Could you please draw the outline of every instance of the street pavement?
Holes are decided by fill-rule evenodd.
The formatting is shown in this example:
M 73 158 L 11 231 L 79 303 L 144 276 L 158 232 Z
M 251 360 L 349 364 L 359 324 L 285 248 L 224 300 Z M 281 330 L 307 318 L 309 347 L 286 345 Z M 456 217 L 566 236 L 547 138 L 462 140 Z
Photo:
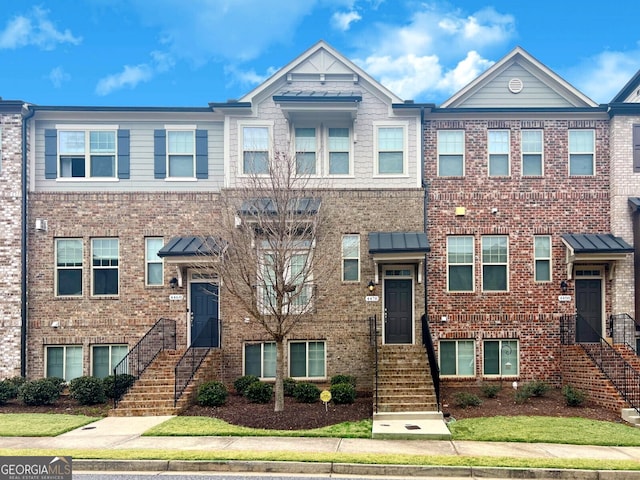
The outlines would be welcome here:
M 55 437 L 0 437 L 0 449 L 107 449 L 120 450 L 143 449 L 220 451 L 318 452 L 335 453 L 483 456 L 506 457 L 528 459 L 543 458 L 619 460 L 640 461 L 640 447 L 584 446 L 540 443 L 480 442 L 444 440 L 388 440 L 366 439 L 261 437 L 143 437 L 142 433 L 172 417 L 107 417 L 88 425 Z M 600 480 L 640 480 L 640 471 L 599 471 L 515 468 L 417 466 L 287 462 L 240 461 L 197 461 L 91 460 L 73 459 L 73 472 L 90 471 L 150 471 L 267 472 L 271 473 L 353 475 L 373 475 L 406 477 L 493 478 L 514 478 Z

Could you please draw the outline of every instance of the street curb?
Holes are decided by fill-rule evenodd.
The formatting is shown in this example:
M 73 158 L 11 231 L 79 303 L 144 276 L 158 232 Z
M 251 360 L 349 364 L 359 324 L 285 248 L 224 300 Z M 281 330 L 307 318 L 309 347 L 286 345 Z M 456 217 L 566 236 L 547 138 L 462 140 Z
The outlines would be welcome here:
M 86 471 L 159 472 L 247 472 L 303 474 L 330 474 L 375 476 L 480 478 L 503 479 L 540 479 L 579 480 L 640 480 L 640 471 L 549 469 L 482 467 L 465 467 L 402 465 L 356 464 L 322 462 L 250 461 L 233 460 L 225 461 L 145 460 L 103 460 L 73 459 L 73 472 Z

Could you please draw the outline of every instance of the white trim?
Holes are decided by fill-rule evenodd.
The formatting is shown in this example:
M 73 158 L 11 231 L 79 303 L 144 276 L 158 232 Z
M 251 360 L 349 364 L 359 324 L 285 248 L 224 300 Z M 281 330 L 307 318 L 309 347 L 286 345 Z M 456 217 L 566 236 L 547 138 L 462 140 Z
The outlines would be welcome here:
M 439 178 L 461 178 L 465 177 L 466 169 L 466 130 L 457 128 L 458 129 L 438 129 L 436 133 L 436 176 Z M 456 175 L 441 175 L 440 170 L 440 132 L 460 132 L 462 135 L 462 142 L 461 149 L 460 153 L 442 153 L 442 155 L 449 155 L 449 156 L 461 154 L 462 158 L 462 173 L 460 176 Z
M 391 178 L 408 177 L 408 135 L 409 121 L 404 121 L 389 120 L 387 121 L 372 121 L 373 131 L 373 157 L 373 176 L 379 178 Z M 379 170 L 379 130 L 382 128 L 402 128 L 402 154 L 403 156 L 402 161 L 403 163 L 402 172 L 394 173 L 380 173 Z
M 596 152 L 597 148 L 596 133 L 596 129 L 588 129 L 572 128 L 567 130 L 567 175 L 569 178 L 576 177 L 594 177 L 597 175 L 596 168 Z M 592 174 L 571 174 L 571 159 L 572 155 L 584 155 L 587 154 L 592 155 Z M 571 136 L 572 132 L 585 132 L 587 131 L 592 133 L 592 151 L 571 151 Z
M 120 126 L 117 124 L 57 124 L 53 127 L 59 131 L 76 131 L 81 130 L 81 131 L 104 130 L 119 130 Z
M 164 130 L 176 130 L 180 131 L 185 130 L 193 130 L 193 131 L 197 130 L 197 125 L 193 124 L 194 125 L 173 124 L 168 124 L 164 125 Z
M 274 129 L 274 120 L 241 120 L 237 122 L 237 143 L 238 153 L 237 172 L 236 177 L 247 177 L 252 175 L 261 176 L 268 176 L 268 172 L 263 174 L 255 174 L 251 172 L 247 173 L 244 172 L 244 127 L 262 128 L 266 128 L 268 132 L 268 139 L 267 162 L 271 162 L 273 157 Z
M 382 324 L 382 340 L 383 344 L 386 344 L 386 317 L 385 312 L 387 311 L 386 306 L 386 280 L 411 280 L 411 335 L 410 343 L 412 346 L 415 342 L 416 336 L 416 316 L 415 311 L 416 307 L 415 302 L 416 302 L 415 287 L 416 284 L 414 270 L 416 264 L 388 264 L 383 266 L 382 271 L 382 296 L 383 300 L 381 303 L 382 313 L 381 317 L 383 321 Z M 388 276 L 387 273 L 388 270 L 409 270 L 409 275 Z
M 486 133 L 487 143 L 487 178 L 507 178 L 511 177 L 511 130 L 507 128 L 489 128 Z M 506 151 L 507 152 L 493 153 L 489 150 L 492 144 L 491 140 L 491 133 L 506 132 L 507 136 L 507 147 Z M 492 155 L 504 155 L 506 153 L 507 157 L 507 173 L 504 175 L 491 175 L 491 161 Z
M 221 295 L 221 283 L 219 277 L 212 270 L 197 268 L 187 268 L 186 275 L 186 309 L 185 313 L 186 329 L 186 338 L 187 346 L 190 346 L 192 341 L 191 336 L 192 331 L 191 316 L 192 311 L 191 306 L 191 288 L 193 284 L 207 284 L 216 285 L 218 288 L 218 309 L 217 316 L 219 324 L 221 327 L 220 314 L 221 303 L 220 299 Z M 195 278 L 197 274 L 211 274 L 213 278 Z M 220 330 L 218 333 L 218 338 L 220 341 L 221 335 Z M 180 285 L 183 282 L 179 282 Z
M 539 178 L 544 177 L 545 173 L 544 141 L 544 128 L 534 128 L 530 129 L 520 129 L 520 177 L 525 178 Z M 541 158 L 541 171 L 540 175 L 524 175 L 524 155 L 533 155 L 538 154 L 538 152 L 524 152 L 522 147 L 523 143 L 523 132 L 540 132 L 541 149 L 539 153 Z

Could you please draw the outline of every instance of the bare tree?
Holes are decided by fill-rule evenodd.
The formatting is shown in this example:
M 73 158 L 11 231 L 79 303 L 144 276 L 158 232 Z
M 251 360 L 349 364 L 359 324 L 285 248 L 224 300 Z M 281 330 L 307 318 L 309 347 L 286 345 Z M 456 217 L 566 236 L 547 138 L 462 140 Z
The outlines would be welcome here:
M 215 270 L 221 280 L 223 292 L 234 300 L 274 341 L 276 349 L 275 394 L 274 411 L 284 411 L 285 345 L 287 337 L 295 326 L 313 315 L 318 301 L 318 285 L 326 282 L 326 278 L 341 265 L 327 256 L 318 255 L 318 241 L 328 230 L 326 208 L 321 199 L 322 190 L 316 180 L 304 172 L 300 173 L 295 154 L 276 152 L 268 163 L 268 174 L 249 174 L 238 179 L 238 185 L 223 192 L 221 201 L 222 215 L 212 227 L 213 234 L 224 242 L 224 252 L 219 259 L 206 266 Z

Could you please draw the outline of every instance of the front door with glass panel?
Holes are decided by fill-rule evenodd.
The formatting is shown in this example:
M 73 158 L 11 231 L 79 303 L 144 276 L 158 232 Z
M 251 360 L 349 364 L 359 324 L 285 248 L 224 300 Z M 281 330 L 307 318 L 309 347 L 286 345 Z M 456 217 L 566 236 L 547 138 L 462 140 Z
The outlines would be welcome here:
M 191 324 L 190 335 L 191 347 L 219 347 L 220 340 L 218 307 L 219 303 L 218 298 L 218 285 L 210 283 L 190 283 Z
M 387 276 L 384 280 L 384 336 L 386 344 L 411 344 L 413 340 L 413 279 L 395 278 Z

